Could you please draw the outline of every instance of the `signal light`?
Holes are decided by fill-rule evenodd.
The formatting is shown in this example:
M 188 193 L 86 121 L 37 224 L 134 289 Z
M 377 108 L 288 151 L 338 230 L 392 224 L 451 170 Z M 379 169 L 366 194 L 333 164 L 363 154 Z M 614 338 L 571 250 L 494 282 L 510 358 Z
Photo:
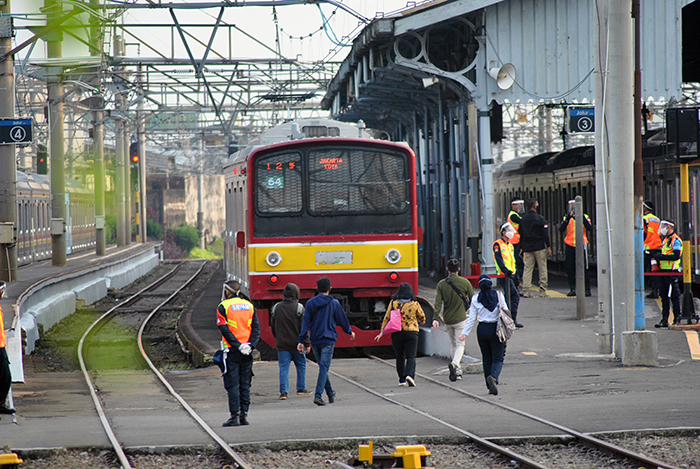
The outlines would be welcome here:
M 391 282 L 395 282 L 398 281 L 399 277 L 399 274 L 396 272 L 391 272 L 388 277 Z
M 138 142 L 132 142 L 130 145 L 129 150 L 130 160 L 132 164 L 133 165 L 137 165 L 139 161 L 140 158 L 138 153 Z
M 276 275 L 274 274 L 269 277 L 269 283 L 273 285 L 276 285 L 279 281 L 279 277 Z
M 37 158 L 37 174 L 41 174 L 45 175 L 48 174 L 48 155 L 46 146 L 40 144 L 38 145 Z

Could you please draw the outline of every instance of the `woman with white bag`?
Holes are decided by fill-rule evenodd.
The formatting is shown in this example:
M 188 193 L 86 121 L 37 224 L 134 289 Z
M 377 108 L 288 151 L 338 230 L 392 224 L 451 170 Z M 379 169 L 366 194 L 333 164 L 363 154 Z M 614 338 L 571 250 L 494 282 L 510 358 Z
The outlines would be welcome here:
M 471 331 L 478 319 L 477 338 L 482 355 L 483 369 L 489 394 L 498 395 L 498 390 L 497 386 L 504 361 L 505 349 L 505 342 L 501 342 L 496 333 L 497 325 L 501 309 L 508 310 L 505 299 L 501 293 L 493 289 L 492 279 L 485 273 L 479 277 L 480 293 L 474 295 L 471 302 L 467 321 L 459 340 L 464 341 Z
M 391 333 L 391 338 L 396 357 L 396 369 L 399 379 L 399 386 L 415 386 L 415 374 L 416 358 L 419 335 L 419 324 L 425 324 L 425 315 L 415 296 L 410 284 L 405 282 L 400 284 L 396 294 L 390 303 L 382 323 L 380 333 L 374 338 L 377 342 L 386 334 Z

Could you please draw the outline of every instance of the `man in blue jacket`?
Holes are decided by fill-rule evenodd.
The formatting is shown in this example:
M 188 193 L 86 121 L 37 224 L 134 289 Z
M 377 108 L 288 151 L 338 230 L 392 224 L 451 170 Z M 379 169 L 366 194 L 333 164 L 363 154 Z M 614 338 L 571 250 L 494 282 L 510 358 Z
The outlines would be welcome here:
M 318 295 L 308 300 L 304 314 L 297 348 L 300 353 L 305 348 L 303 343 L 307 333 L 310 332 L 311 345 L 319 367 L 319 371 L 314 399 L 314 403 L 319 406 L 325 405 L 322 396 L 325 388 L 329 403 L 334 403 L 335 393 L 331 386 L 328 374 L 333 354 L 334 346 L 338 336 L 336 327 L 340 326 L 354 340 L 355 334 L 352 330 L 344 310 L 338 301 L 329 295 L 331 288 L 331 281 L 326 277 L 322 277 L 317 282 Z

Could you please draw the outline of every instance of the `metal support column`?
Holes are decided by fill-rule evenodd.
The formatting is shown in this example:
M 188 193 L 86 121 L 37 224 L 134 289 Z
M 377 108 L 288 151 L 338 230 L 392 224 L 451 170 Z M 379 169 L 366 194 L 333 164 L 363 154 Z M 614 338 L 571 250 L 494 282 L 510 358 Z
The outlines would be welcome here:
M 0 252 L 0 279 L 7 282 L 16 281 L 17 257 L 17 249 L 16 244 L 17 238 L 18 220 L 16 194 L 16 144 L 0 144 L 0 223 L 12 223 L 12 243 L 2 244 L 2 252 Z M 7 118 L 15 118 L 14 60 L 10 54 L 6 59 L 0 62 L 0 117 Z M 12 39 L 11 34 L 6 37 L 0 37 L 0 56 L 8 53 L 12 48 Z M 11 10 L 10 0 L 7 0 L 4 6 L 0 7 L 0 12 L 4 15 L 9 15 Z M 3 20 L 10 20 L 9 16 L 5 16 Z
M 101 98 L 93 101 L 99 101 L 99 109 L 93 110 L 93 139 L 94 153 L 95 224 L 96 246 L 96 255 L 101 256 L 106 254 L 105 208 L 105 193 L 104 142 L 104 133 L 103 116 L 104 100 Z M 90 21 L 90 31 L 91 55 L 99 55 L 98 50 L 102 51 L 102 27 L 98 18 L 91 16 Z M 100 82 L 100 73 L 95 75 L 93 84 L 97 89 L 101 89 Z M 90 4 L 92 8 L 96 8 L 100 5 L 99 0 L 90 0 Z
M 116 185 L 115 189 L 117 224 L 117 245 L 121 247 L 126 245 L 126 228 L 125 190 L 127 183 L 124 178 L 124 167 L 128 151 L 124 147 L 124 143 L 125 121 L 118 117 L 115 122 L 115 173 Z M 122 55 L 122 45 L 123 41 L 121 35 L 115 35 L 114 40 L 114 51 L 115 55 Z M 117 112 L 123 111 L 124 103 L 124 98 L 122 94 L 118 92 L 115 95 L 115 108 Z
M 147 156 L 146 152 L 145 135 L 145 114 L 144 110 L 146 90 L 142 86 L 141 91 L 143 94 L 138 106 L 137 119 L 137 131 L 139 159 L 138 164 L 138 188 L 139 222 L 140 231 L 139 233 L 141 243 L 147 243 L 147 224 L 146 197 L 147 193 L 146 178 L 146 160 Z M 142 66 L 139 65 L 139 78 L 143 83 L 144 78 L 142 73 Z
M 47 71 L 50 139 L 50 169 L 51 191 L 51 205 L 52 221 L 51 225 L 52 243 L 52 266 L 64 266 L 67 260 L 66 219 L 65 167 L 64 127 L 64 115 L 62 98 L 63 94 L 63 86 L 61 82 L 63 70 L 59 67 L 49 67 Z M 62 33 L 59 29 L 46 36 L 48 56 L 50 58 L 62 58 Z M 60 11 L 55 0 L 45 0 L 46 10 L 55 11 Z

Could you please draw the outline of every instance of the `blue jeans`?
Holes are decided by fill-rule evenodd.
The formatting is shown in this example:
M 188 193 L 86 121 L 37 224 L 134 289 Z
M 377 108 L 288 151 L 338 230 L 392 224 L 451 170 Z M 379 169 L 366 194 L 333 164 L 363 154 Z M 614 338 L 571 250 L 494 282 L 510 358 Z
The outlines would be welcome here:
M 322 344 L 317 345 L 312 345 L 312 349 L 316 358 L 319 368 L 319 372 L 315 392 L 315 398 L 322 398 L 324 389 L 329 397 L 335 394 L 331 386 L 328 374 L 334 350 L 334 345 Z
M 279 374 L 280 388 L 280 393 L 288 393 L 289 389 L 289 371 L 291 362 L 293 359 L 296 370 L 296 390 L 304 390 L 306 386 L 305 382 L 306 368 L 306 361 L 304 352 L 292 351 L 278 351 Z
M 503 366 L 505 353 L 505 343 L 500 342 L 496 334 L 496 323 L 479 322 L 477 329 L 477 339 L 482 355 L 483 370 L 485 378 L 492 376 L 498 384 L 500 374 Z

